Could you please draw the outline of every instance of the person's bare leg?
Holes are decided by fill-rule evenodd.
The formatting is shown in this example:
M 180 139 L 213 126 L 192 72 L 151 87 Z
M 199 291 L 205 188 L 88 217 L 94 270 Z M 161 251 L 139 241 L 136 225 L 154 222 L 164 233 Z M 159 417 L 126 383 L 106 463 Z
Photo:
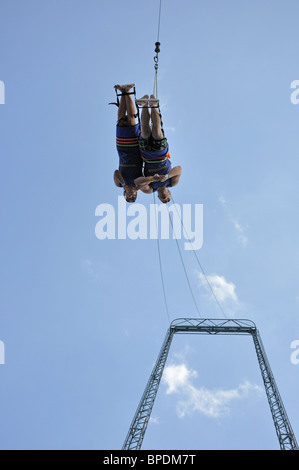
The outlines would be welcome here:
M 141 123 L 142 127 L 141 132 L 141 137 L 145 139 L 149 138 L 151 134 L 150 121 L 150 113 L 148 107 L 144 107 L 142 108 L 141 119 Z M 149 96 L 147 95 L 143 95 L 145 96 L 138 101 L 141 102 L 143 101 L 141 100 L 148 100 Z
M 125 95 L 126 106 L 127 116 L 127 121 L 129 125 L 135 125 L 136 123 L 135 117 L 136 111 L 134 103 L 131 97 L 131 95 Z M 129 91 L 136 85 L 132 84 L 128 84 L 130 85 L 126 85 L 122 88 L 124 89 L 124 93 L 129 93 Z
M 152 128 L 152 132 L 153 138 L 156 140 L 160 140 L 164 138 L 163 133 L 161 127 L 161 120 L 159 112 L 157 107 L 153 107 L 157 105 L 158 101 L 157 99 L 157 103 L 153 102 L 151 104 L 151 114 Z M 154 95 L 150 95 L 150 99 L 156 99 Z
M 118 109 L 118 121 L 119 125 L 123 125 L 126 116 L 127 110 L 125 96 L 121 96 L 120 103 Z M 124 91 L 123 87 L 119 85 L 115 85 L 114 88 L 122 93 L 124 93 Z

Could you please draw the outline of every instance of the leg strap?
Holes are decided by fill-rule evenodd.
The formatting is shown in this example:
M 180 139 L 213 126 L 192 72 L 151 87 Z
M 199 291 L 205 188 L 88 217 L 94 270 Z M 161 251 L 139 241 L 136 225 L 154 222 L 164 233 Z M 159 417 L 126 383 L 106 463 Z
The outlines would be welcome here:
M 116 94 L 117 102 L 115 102 L 107 103 L 110 105 L 116 105 L 118 108 L 120 104 L 119 102 L 119 98 L 120 96 L 135 95 L 136 98 L 136 94 L 135 85 L 134 87 L 134 91 L 132 92 L 122 93 L 118 93 L 118 91 L 119 90 L 115 89 Z

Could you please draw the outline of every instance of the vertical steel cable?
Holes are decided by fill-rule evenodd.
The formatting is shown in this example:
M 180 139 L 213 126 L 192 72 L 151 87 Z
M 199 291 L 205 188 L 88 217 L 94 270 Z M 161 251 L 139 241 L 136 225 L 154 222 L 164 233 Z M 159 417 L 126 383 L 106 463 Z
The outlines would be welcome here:
M 190 244 L 192 248 L 193 253 L 195 257 L 202 272 L 206 282 L 220 310 L 225 318 L 227 318 L 227 316 L 224 311 L 211 285 L 200 261 L 192 245 L 192 243 L 187 232 L 185 228 L 182 220 L 176 208 L 176 205 L 174 201 L 173 196 L 171 196 L 172 201 L 174 205 L 180 219 L 183 230 L 187 237 Z
M 161 279 L 163 292 L 165 305 L 168 318 L 169 322 L 169 324 L 171 323 L 169 313 L 168 305 L 166 296 L 164 280 L 162 266 L 160 249 L 159 238 L 158 229 L 157 210 L 156 201 L 155 192 L 153 193 L 154 197 L 155 213 L 156 228 L 157 242 L 158 252 L 160 271 Z
M 192 298 L 196 309 L 198 313 L 199 317 L 201 317 L 201 314 L 196 301 L 191 285 L 187 272 L 185 265 L 178 242 L 176 234 L 174 230 L 174 226 L 171 218 L 168 206 L 167 204 L 168 216 L 169 214 L 169 220 L 171 224 L 173 232 L 176 242 L 177 247 L 182 264 L 187 282 L 189 287 Z
M 158 70 L 158 54 L 160 51 L 160 41 L 159 43 L 160 34 L 161 14 L 162 0 L 160 0 L 159 9 L 158 23 L 158 27 L 157 40 L 155 44 L 155 50 L 156 54 L 154 57 L 154 63 L 155 61 L 154 69 L 155 67 L 154 84 L 153 93 L 157 99 L 158 97 L 158 82 L 157 78 Z

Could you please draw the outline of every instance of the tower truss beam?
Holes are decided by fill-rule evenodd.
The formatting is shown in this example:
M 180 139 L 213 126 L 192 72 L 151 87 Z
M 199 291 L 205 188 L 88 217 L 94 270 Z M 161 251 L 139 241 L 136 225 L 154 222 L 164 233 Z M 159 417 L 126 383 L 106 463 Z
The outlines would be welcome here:
M 207 334 L 213 335 L 220 334 L 251 335 L 253 340 L 270 408 L 281 450 L 299 450 L 297 442 L 285 409 L 268 360 L 260 335 L 254 323 L 250 320 L 224 319 L 179 318 L 172 322 L 167 332 L 159 354 L 149 379 L 134 416 L 130 427 L 123 445 L 122 450 L 139 450 L 141 447 L 153 407 L 174 334 L 186 333 Z
M 289 420 L 275 380 L 258 330 L 256 330 L 252 335 L 262 376 L 271 412 L 275 427 L 281 450 L 299 450 L 297 442 Z
M 174 330 L 170 328 L 167 333 L 159 355 L 153 369 L 138 407 L 135 414 L 122 449 L 125 450 L 131 449 L 132 450 L 139 450 L 141 447 L 147 426 L 149 420 L 156 396 L 169 351 L 173 336 Z

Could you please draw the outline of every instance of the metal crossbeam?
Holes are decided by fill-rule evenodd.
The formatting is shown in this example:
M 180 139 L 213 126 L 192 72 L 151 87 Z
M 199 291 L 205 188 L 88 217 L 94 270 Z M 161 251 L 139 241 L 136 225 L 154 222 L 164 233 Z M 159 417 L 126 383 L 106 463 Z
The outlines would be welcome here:
M 254 323 L 250 320 L 222 319 L 209 319 L 179 318 L 172 322 L 167 332 L 159 354 L 133 419 L 122 448 L 124 450 L 139 450 L 142 444 L 161 379 L 168 355 L 173 337 L 175 333 L 218 334 L 223 334 L 252 335 L 262 376 L 269 404 L 281 450 L 299 450 L 294 433 L 288 418 L 272 372 L 258 331 Z
M 253 332 L 256 328 L 255 324 L 251 320 L 221 319 L 208 319 L 181 318 L 174 320 L 171 324 L 170 329 L 174 329 L 175 333 L 187 333 L 210 334 L 248 334 Z

